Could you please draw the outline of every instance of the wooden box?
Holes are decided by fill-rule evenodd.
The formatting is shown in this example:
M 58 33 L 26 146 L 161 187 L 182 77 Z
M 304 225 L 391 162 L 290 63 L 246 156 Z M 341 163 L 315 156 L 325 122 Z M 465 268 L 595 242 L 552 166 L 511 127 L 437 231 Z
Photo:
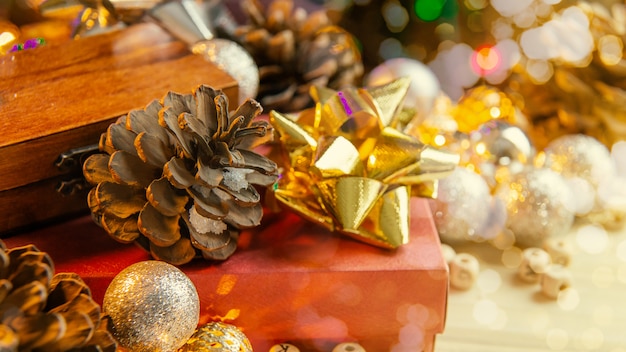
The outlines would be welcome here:
M 201 57 L 190 53 L 185 44 L 176 40 L 155 24 L 148 23 L 105 34 L 19 52 L 0 57 L 0 162 L 0 234 L 5 234 L 26 226 L 64 216 L 79 213 L 87 209 L 85 187 L 81 187 L 81 148 L 98 143 L 100 135 L 112 121 L 131 110 L 143 108 L 154 99 L 160 99 L 169 91 L 190 94 L 199 84 L 207 84 L 224 91 L 233 106 L 237 103 L 238 88 L 234 79 Z M 65 152 L 67 158 L 59 158 Z

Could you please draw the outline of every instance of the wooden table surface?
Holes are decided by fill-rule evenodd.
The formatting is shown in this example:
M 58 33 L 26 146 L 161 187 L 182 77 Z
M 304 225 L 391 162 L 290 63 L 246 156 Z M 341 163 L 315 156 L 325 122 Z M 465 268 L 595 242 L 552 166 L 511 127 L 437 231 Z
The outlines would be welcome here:
M 488 244 L 471 244 L 454 247 L 457 252 L 467 252 L 477 256 L 482 267 L 476 285 L 467 291 L 450 290 L 446 327 L 444 333 L 437 338 L 435 352 L 474 351 L 486 352 L 529 351 L 591 351 L 626 352 L 626 229 L 604 232 L 599 228 L 590 228 L 588 224 L 577 224 L 567 235 L 566 239 L 572 246 L 574 253 L 570 267 L 573 277 L 573 286 L 561 294 L 557 300 L 548 299 L 539 292 L 539 284 L 528 284 L 517 279 L 514 268 L 507 267 L 502 260 L 503 251 Z

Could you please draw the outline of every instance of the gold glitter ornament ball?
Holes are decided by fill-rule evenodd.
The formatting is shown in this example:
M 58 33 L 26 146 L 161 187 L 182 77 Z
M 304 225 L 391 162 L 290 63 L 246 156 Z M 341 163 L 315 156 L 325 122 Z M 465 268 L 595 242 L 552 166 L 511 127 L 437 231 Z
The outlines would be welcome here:
M 507 210 L 507 219 L 506 226 L 515 234 L 515 243 L 523 247 L 540 246 L 545 239 L 565 234 L 572 226 L 574 219 L 574 195 L 563 177 L 550 169 L 529 167 L 511 177 L 510 182 L 501 184 L 497 187 L 495 195 L 503 201 Z
M 455 109 L 453 109 L 452 114 L 458 125 L 458 131 L 468 133 L 476 129 L 483 124 L 492 120 L 499 120 L 523 127 L 527 125 L 527 119 L 508 96 L 497 88 L 482 85 L 471 89 L 460 99 Z
M 213 322 L 203 326 L 197 330 L 193 335 L 178 352 L 252 352 L 253 350 L 248 338 L 236 327 L 232 325 L 219 322 Z
M 106 291 L 103 303 L 103 311 L 110 316 L 112 323 L 114 336 L 122 346 L 133 352 L 154 351 L 174 351 L 185 343 L 194 332 L 199 320 L 200 303 L 196 289 L 190 279 L 181 271 L 172 265 L 161 261 L 144 261 L 132 265 L 121 271 L 113 280 Z

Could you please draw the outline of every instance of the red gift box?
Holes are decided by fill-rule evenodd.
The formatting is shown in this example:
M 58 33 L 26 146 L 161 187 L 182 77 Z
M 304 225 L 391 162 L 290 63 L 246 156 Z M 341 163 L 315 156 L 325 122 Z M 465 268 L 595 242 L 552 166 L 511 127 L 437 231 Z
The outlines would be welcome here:
M 218 318 L 240 327 L 249 338 L 256 351 L 267 351 L 274 343 L 291 342 L 304 351 L 330 351 L 338 342 L 357 341 L 368 351 L 433 351 L 435 335 L 444 329 L 448 284 L 448 271 L 440 250 L 440 244 L 426 199 L 412 199 L 410 243 L 394 251 L 380 249 L 330 232 L 291 213 L 270 214 L 264 218 L 261 227 L 242 233 L 237 252 L 225 262 L 214 263 L 198 260 L 181 268 L 196 285 L 201 302 L 201 324 Z M 6 246 L 11 247 L 32 243 L 52 256 L 56 272 L 74 272 L 80 275 L 90 287 L 95 300 L 101 303 L 106 288 L 116 274 L 129 265 L 149 258 L 146 252 L 135 246 L 116 243 L 86 216 L 68 222 L 5 239 Z

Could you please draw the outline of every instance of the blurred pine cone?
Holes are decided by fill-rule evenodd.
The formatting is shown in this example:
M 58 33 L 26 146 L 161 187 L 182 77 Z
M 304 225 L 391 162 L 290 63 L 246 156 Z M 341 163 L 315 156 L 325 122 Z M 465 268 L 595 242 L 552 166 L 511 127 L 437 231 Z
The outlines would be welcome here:
M 321 10 L 308 15 L 305 9 L 295 8 L 292 0 L 273 0 L 265 12 L 259 0 L 244 0 L 241 7 L 249 19 L 249 23 L 236 29 L 235 37 L 248 51 L 259 66 L 260 82 L 258 97 L 263 106 L 268 109 L 276 109 L 288 112 L 301 110 L 313 104 L 309 94 L 309 88 L 313 85 L 338 89 L 357 85 L 363 73 L 363 67 L 360 54 L 351 34 L 339 27 L 332 25 L 325 12 Z
M 227 97 L 221 92 L 204 85 L 198 88 L 193 95 L 180 95 L 170 91 L 161 102 L 155 100 L 143 110 L 134 110 L 111 125 L 101 137 L 100 148 L 105 153 L 91 155 L 83 164 L 83 172 L 88 182 L 97 186 L 89 192 L 88 201 L 95 221 L 117 240 L 124 243 L 137 242 L 150 251 L 153 257 L 177 265 L 187 263 L 199 254 L 207 259 L 224 260 L 235 251 L 240 229 L 249 228 L 259 225 L 262 215 L 260 196 L 253 184 L 267 186 L 275 182 L 277 175 L 276 163 L 250 150 L 271 138 L 270 125 L 265 121 L 252 121 L 263 109 L 255 100 L 248 100 L 235 111 L 229 114 Z
M 116 342 L 109 333 L 101 319 L 100 306 L 92 300 L 90 290 L 78 275 L 67 273 L 54 274 L 53 262 L 47 254 L 30 245 L 7 250 L 4 243 L 0 240 L 0 351 L 104 351 L 115 352 Z

